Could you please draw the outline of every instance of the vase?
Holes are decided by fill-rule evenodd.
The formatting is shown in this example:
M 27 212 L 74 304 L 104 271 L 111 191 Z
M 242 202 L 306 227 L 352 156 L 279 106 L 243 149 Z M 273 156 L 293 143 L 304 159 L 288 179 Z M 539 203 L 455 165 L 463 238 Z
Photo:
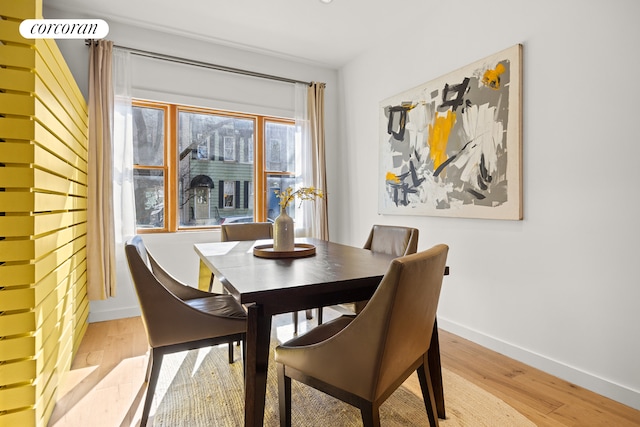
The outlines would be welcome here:
M 273 244 L 274 251 L 294 251 L 294 223 L 292 218 L 287 213 L 285 208 L 281 208 L 280 214 L 274 221 L 273 229 L 274 245 Z

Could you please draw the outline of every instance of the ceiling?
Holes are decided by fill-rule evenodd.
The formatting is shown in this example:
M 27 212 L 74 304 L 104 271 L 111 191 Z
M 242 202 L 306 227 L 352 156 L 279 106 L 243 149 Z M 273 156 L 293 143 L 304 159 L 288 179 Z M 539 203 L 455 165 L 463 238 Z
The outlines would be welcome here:
M 45 6 L 57 9 L 73 18 L 83 15 L 87 17 L 103 19 L 108 22 L 119 22 L 242 49 L 250 50 L 334 68 L 338 68 L 385 39 L 419 22 L 421 11 L 425 11 L 428 0 L 396 0 L 392 2 L 379 0 L 334 0 L 329 5 L 317 0 L 88 0 L 43 0 Z

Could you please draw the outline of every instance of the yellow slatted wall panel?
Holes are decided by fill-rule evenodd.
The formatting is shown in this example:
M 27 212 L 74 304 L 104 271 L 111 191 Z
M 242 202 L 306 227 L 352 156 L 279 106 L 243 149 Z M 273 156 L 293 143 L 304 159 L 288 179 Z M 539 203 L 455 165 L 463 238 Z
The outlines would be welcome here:
M 18 27 L 23 19 L 42 18 L 42 0 L 1 0 L 0 5 L 0 426 L 46 426 L 55 404 L 57 390 L 62 374 L 70 368 L 72 358 L 86 328 L 88 313 L 86 285 L 86 223 L 88 114 L 86 104 L 55 42 L 48 40 L 26 40 L 20 37 Z

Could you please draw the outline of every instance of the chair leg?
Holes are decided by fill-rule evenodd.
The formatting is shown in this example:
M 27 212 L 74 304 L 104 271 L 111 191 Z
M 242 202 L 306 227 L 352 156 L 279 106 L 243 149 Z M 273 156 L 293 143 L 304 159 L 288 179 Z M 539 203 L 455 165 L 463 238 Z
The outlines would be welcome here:
M 213 273 L 212 273 L 210 277 L 209 287 L 209 291 L 210 293 L 213 292 L 214 279 L 215 277 Z
M 294 335 L 297 335 L 298 331 L 298 312 L 296 311 L 292 313 L 294 328 Z
M 311 309 L 307 309 L 306 312 L 306 319 L 309 320 L 313 319 L 313 313 Z
M 228 360 L 229 364 L 230 364 L 234 363 L 234 344 L 233 340 L 230 340 L 228 343 Z
M 243 372 L 243 377 L 246 377 L 246 334 L 243 334 L 242 339 L 242 354 Z
M 319 307 L 317 310 L 317 313 L 318 325 L 321 325 L 323 322 L 323 307 Z
M 360 407 L 362 417 L 363 427 L 380 427 L 379 407 L 372 403 L 368 402 Z
M 279 418 L 281 427 L 291 427 L 291 378 L 286 376 L 284 372 L 285 369 L 283 364 L 279 363 L 277 364 L 278 386 Z
M 163 356 L 162 352 L 155 349 L 151 349 L 151 368 L 148 382 L 147 393 L 145 399 L 140 426 L 141 427 L 145 427 L 147 423 L 150 410 L 159 376 Z
M 439 425 L 433 389 L 426 355 L 424 356 L 424 362 L 417 370 L 418 377 L 420 382 L 423 397 L 429 421 L 429 425 L 433 427 L 438 427 Z
M 151 347 L 149 350 L 149 354 L 147 368 L 144 382 L 148 383 L 150 378 L 153 362 L 153 350 Z

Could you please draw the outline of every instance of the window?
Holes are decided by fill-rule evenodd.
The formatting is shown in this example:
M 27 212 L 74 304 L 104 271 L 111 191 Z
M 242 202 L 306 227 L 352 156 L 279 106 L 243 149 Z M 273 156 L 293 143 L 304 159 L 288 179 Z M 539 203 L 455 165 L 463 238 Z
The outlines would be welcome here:
M 133 117 L 134 163 L 134 185 L 136 212 L 136 224 L 139 229 L 167 228 L 164 212 L 164 206 L 167 195 L 166 190 L 167 163 L 166 161 L 165 142 L 167 131 L 167 106 L 146 105 L 141 103 L 133 107 L 132 113 Z
M 236 153 L 235 146 L 236 140 L 235 142 L 235 137 L 231 136 L 225 136 L 224 139 L 224 161 L 233 162 L 231 161 L 236 161 Z
M 296 150 L 295 126 L 285 122 L 280 122 L 270 121 L 265 124 L 265 138 L 268 142 L 265 155 L 266 161 L 266 185 L 269 191 L 269 195 L 267 203 L 267 217 L 274 220 L 279 214 L 279 200 L 276 196 L 274 192 L 284 190 L 290 186 L 295 187 L 300 178 L 296 176 L 296 172 L 301 168 L 297 166 L 300 162 L 299 154 L 300 150 Z M 289 215 L 295 218 L 296 212 L 296 207 L 293 203 L 288 209 Z
M 224 181 L 223 184 L 224 188 L 223 203 L 222 202 L 224 209 L 231 209 L 235 208 L 235 193 L 236 181 Z
M 275 192 L 300 182 L 299 153 L 295 125 L 293 120 L 146 101 L 134 100 L 133 134 L 135 163 L 134 181 L 138 231 L 172 231 L 216 226 L 225 222 L 237 222 L 264 221 L 275 218 L 280 210 Z M 295 217 L 296 210 L 294 206 L 289 214 Z

